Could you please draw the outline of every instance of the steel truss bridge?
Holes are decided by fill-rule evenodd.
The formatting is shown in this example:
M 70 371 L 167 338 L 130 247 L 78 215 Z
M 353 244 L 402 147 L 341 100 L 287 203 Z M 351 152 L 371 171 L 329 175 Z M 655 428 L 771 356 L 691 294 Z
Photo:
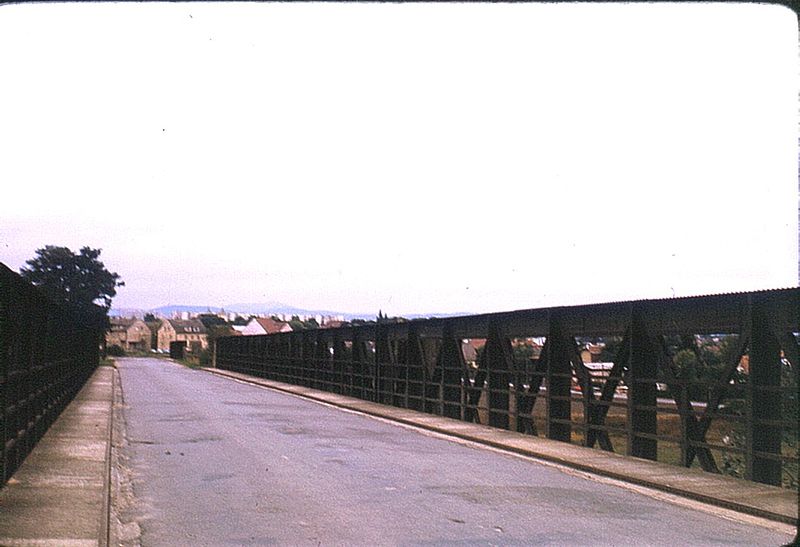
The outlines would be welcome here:
M 756 292 L 546 308 L 446 318 L 391 322 L 255 336 L 225 337 L 217 341 L 215 360 L 219 368 L 501 428 L 509 429 L 653 460 L 668 460 L 687 467 L 697 465 L 711 473 L 727 472 L 752 481 L 797 488 L 798 464 L 797 378 L 799 361 L 800 288 Z M 697 379 L 675 359 L 678 350 L 688 349 L 703 361 L 698 341 L 728 339 L 727 361 L 714 369 L 717 377 Z M 598 391 L 597 380 L 582 360 L 578 341 L 588 339 L 613 340 L 617 348 L 610 373 Z M 545 339 L 538 358 L 515 359 L 514 348 L 523 338 Z M 468 367 L 462 349 L 462 339 L 486 340 L 475 368 Z M 673 404 L 659 404 L 664 385 Z M 615 396 L 623 384 L 627 389 L 625 397 Z

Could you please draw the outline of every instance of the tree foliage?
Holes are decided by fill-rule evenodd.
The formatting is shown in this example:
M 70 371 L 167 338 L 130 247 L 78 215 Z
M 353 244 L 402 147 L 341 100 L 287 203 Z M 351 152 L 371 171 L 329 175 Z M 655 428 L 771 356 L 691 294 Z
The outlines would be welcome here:
M 106 349 L 107 355 L 115 357 L 121 357 L 125 356 L 125 351 L 120 345 L 114 344 Z
M 298 315 L 293 315 L 290 321 L 288 322 L 293 331 L 310 330 L 320 328 L 319 324 L 314 317 L 310 317 L 307 321 L 302 321 Z
M 21 268 L 20 273 L 22 277 L 43 290 L 54 300 L 67 302 L 80 307 L 88 307 L 92 304 L 98 304 L 107 309 L 110 308 L 112 298 L 116 295 L 116 288 L 125 285 L 117 273 L 109 272 L 99 258 L 101 250 L 83 246 L 78 253 L 73 253 L 68 247 L 49 246 L 36 250 L 36 257 L 26 262 L 28 267 Z
M 200 314 L 198 318 L 204 326 L 208 329 L 217 326 L 222 326 L 227 325 L 227 322 L 222 318 L 214 314 L 210 313 Z

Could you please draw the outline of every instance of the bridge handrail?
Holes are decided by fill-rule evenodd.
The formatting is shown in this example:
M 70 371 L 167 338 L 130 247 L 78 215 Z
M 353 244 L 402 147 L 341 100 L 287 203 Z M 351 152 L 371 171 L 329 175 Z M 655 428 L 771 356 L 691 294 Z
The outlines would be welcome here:
M 84 384 L 99 363 L 99 347 L 107 322 L 105 312 L 97 306 L 87 310 L 78 310 L 51 300 L 42 291 L 0 263 L 0 457 L 0 486 L 6 483 L 48 428 Z

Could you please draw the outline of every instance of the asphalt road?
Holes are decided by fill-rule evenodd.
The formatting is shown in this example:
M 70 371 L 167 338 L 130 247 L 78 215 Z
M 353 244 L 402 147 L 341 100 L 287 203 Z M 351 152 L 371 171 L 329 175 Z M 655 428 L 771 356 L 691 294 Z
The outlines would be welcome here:
M 600 481 L 589 480 L 534 461 L 452 441 L 390 423 L 154 359 L 118 359 L 122 383 L 127 444 L 124 449 L 135 495 L 123 515 L 140 526 L 142 545 L 772 545 L 786 544 L 792 537 L 773 530 L 673 504 Z

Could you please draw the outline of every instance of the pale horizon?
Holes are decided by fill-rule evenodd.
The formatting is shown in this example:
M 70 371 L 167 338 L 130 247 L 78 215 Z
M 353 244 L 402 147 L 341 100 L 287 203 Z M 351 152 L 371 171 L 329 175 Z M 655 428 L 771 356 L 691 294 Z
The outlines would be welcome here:
M 84 4 L 0 5 L 0 120 L 0 175 L 5 191 L 0 206 L 0 261 L 16 272 L 45 245 L 102 248 L 100 259 L 126 283 L 113 300 L 113 309 L 150 309 L 171 304 L 222 307 L 236 303 L 281 302 L 293 307 L 362 314 L 471 313 L 794 287 L 800 284 L 798 241 L 798 31 L 795 13 L 779 6 L 740 4 L 251 4 Z

